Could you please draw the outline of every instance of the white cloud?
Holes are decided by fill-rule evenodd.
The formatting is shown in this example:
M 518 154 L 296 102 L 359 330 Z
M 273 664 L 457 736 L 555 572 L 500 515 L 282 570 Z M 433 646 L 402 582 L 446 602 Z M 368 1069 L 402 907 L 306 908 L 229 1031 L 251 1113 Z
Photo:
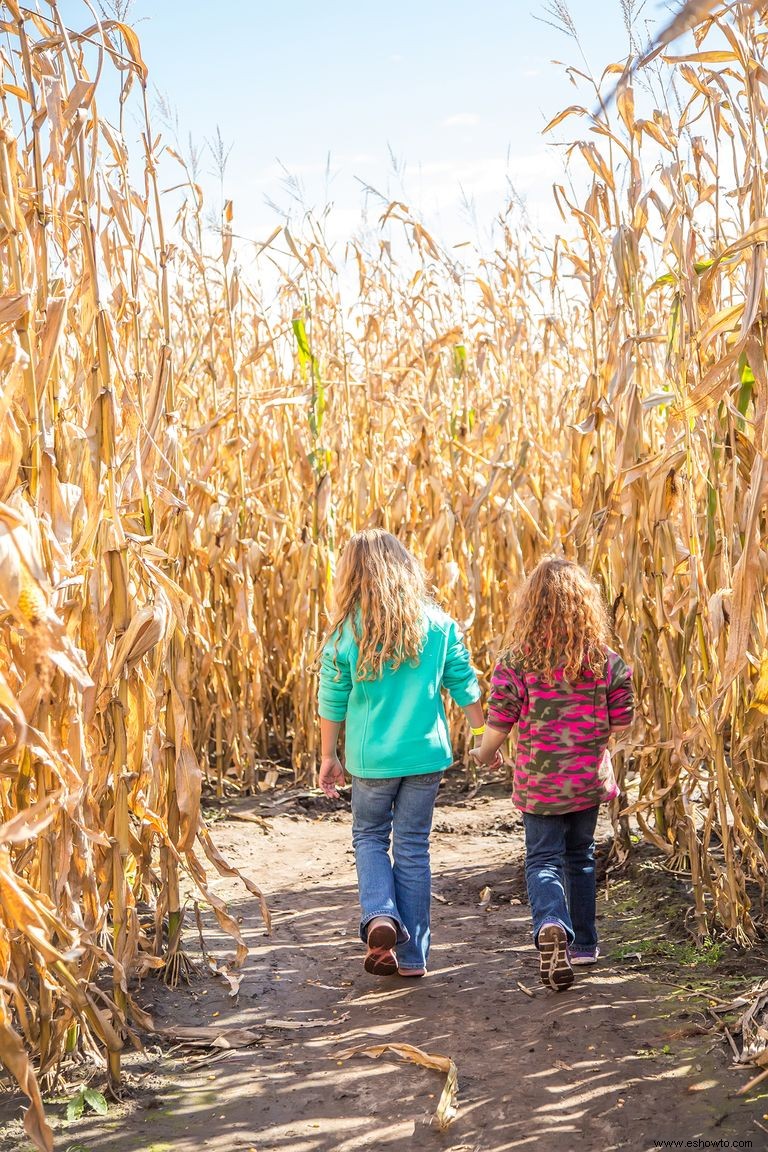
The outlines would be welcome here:
M 443 120 L 442 126 L 447 128 L 460 127 L 472 127 L 480 124 L 480 117 L 476 114 L 464 112 L 452 115 Z
M 322 226 L 326 241 L 333 246 L 333 260 L 342 267 L 346 242 L 360 231 L 365 214 L 367 225 L 375 230 L 386 203 L 365 194 L 363 185 L 372 185 L 387 199 L 405 201 L 439 241 L 447 246 L 468 240 L 485 244 L 498 213 L 504 208 L 512 192 L 523 200 L 528 217 L 534 226 L 550 236 L 563 228 L 552 195 L 552 183 L 562 178 L 563 159 L 556 151 L 544 145 L 537 151 L 488 154 L 472 157 L 432 158 L 420 164 L 410 164 L 402 183 L 392 175 L 389 157 L 364 151 L 341 153 L 332 158 L 333 181 L 329 188 L 325 178 L 325 163 L 319 160 L 296 164 L 286 161 L 286 168 L 299 178 L 308 203 L 320 214 L 328 198 L 334 203 Z M 267 165 L 255 174 L 233 172 L 228 179 L 228 195 L 235 200 L 237 234 L 263 242 L 283 219 L 283 212 L 275 213 L 266 201 L 267 197 L 293 216 L 291 228 L 296 235 L 302 232 L 303 209 L 285 190 L 285 171 L 277 164 Z M 245 245 L 242 258 L 251 259 L 253 249 Z M 282 237 L 275 243 L 277 250 L 286 251 Z M 216 189 L 212 189 L 211 204 L 216 202 Z M 269 263 L 266 253 L 260 263 Z

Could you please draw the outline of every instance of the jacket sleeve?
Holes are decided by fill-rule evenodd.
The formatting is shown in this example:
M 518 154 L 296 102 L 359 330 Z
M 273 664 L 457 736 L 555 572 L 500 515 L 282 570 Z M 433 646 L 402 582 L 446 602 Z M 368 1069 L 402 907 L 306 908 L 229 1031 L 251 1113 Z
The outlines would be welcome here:
M 447 649 L 441 682 L 458 706 L 463 707 L 479 700 L 481 693 L 476 674 L 472 667 L 468 650 L 463 641 L 457 624 L 451 619 L 447 637 Z
M 607 701 L 609 725 L 611 729 L 624 728 L 632 724 L 635 711 L 635 698 L 631 670 L 617 654 L 610 653 L 608 659 L 609 665 L 608 674 Z
M 486 720 L 491 727 L 505 731 L 510 731 L 520 718 L 526 691 L 524 681 L 511 666 L 499 663 L 495 667 L 491 681 L 491 692 Z
M 340 722 L 346 718 L 348 700 L 352 687 L 352 676 L 349 661 L 349 654 L 342 644 L 336 645 L 336 636 L 332 636 L 326 643 L 323 650 L 320 669 L 318 698 L 320 718 Z

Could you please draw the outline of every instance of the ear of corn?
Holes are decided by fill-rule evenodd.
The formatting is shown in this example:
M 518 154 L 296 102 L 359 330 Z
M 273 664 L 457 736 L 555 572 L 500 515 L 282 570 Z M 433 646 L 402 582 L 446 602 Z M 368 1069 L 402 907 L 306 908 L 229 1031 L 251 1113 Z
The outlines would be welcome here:
M 642 713 L 629 754 L 618 757 L 629 809 L 672 868 L 690 870 L 699 930 L 716 923 L 742 943 L 754 938 L 753 892 L 762 892 L 766 873 L 766 497 L 766 355 L 765 28 L 755 6 L 687 5 L 703 53 L 709 37 L 727 45 L 728 68 L 694 52 L 677 64 L 679 114 L 637 98 L 628 73 L 589 141 L 576 139 L 571 157 L 588 179 L 583 197 L 556 186 L 563 233 L 550 246 L 516 226 L 511 208 L 500 216 L 494 252 L 458 264 L 401 202 L 389 205 L 376 234 L 348 244 L 346 271 L 314 218 L 300 233 L 278 228 L 255 257 L 277 271 L 273 291 L 263 296 L 237 245 L 232 203 L 226 204 L 219 238 L 206 237 L 203 195 L 185 161 L 158 138 L 147 118 L 146 71 L 136 33 L 113 20 L 79 33 L 65 28 L 55 2 L 35 16 L 6 0 L 1 8 L 13 51 L 3 61 L 0 143 L 0 1058 L 31 1098 L 27 1132 L 39 1148 L 51 1148 L 29 1054 L 46 1074 L 78 1046 L 102 1053 L 114 1080 L 134 1016 L 129 979 L 157 967 L 170 982 L 182 975 L 183 872 L 207 892 L 204 861 L 230 872 L 200 820 L 201 787 L 273 787 L 281 759 L 311 780 L 317 756 L 312 659 L 330 601 L 336 551 L 354 528 L 383 524 L 421 554 L 441 600 L 465 623 L 476 663 L 487 678 L 503 633 L 509 589 L 545 551 L 558 548 L 592 568 L 612 606 L 618 640 L 634 666 Z M 119 128 L 101 116 L 92 54 L 101 51 L 122 82 Z M 187 192 L 171 230 L 163 221 L 158 165 L 180 165 Z M 133 184 L 122 114 L 131 103 L 142 114 L 144 178 Z M 169 940 L 142 941 L 137 902 L 155 902 Z M 235 920 L 209 891 L 207 898 L 242 960 L 246 951 Z M 105 964 L 113 973 L 110 999 L 93 982 Z M 350 300 L 345 278 L 355 269 L 358 293 Z M 552 124 L 576 126 L 572 108 Z

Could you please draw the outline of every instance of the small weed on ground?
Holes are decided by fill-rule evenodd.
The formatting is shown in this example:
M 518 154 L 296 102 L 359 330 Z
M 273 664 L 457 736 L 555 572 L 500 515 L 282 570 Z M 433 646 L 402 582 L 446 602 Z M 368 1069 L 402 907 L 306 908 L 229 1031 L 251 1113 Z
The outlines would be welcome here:
M 676 942 L 666 939 L 649 939 L 624 941 L 611 951 L 611 959 L 617 962 L 625 962 L 635 959 L 669 961 L 680 967 L 691 968 L 712 967 L 720 961 L 727 952 L 727 945 L 721 941 L 713 940 L 697 945 L 694 941 L 684 942 Z

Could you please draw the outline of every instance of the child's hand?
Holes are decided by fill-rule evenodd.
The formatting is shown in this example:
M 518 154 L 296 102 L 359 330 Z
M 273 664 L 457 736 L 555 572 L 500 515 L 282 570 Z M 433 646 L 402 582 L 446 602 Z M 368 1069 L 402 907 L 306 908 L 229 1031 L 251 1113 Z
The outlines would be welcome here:
M 344 772 L 337 755 L 322 758 L 318 782 L 320 787 L 328 798 L 338 798 L 337 786 L 344 786 Z
M 481 749 L 479 745 L 469 751 L 470 757 L 479 765 L 489 767 L 494 770 L 498 770 L 504 766 L 504 759 L 500 749 L 495 752 L 491 761 L 487 761 L 480 756 Z

